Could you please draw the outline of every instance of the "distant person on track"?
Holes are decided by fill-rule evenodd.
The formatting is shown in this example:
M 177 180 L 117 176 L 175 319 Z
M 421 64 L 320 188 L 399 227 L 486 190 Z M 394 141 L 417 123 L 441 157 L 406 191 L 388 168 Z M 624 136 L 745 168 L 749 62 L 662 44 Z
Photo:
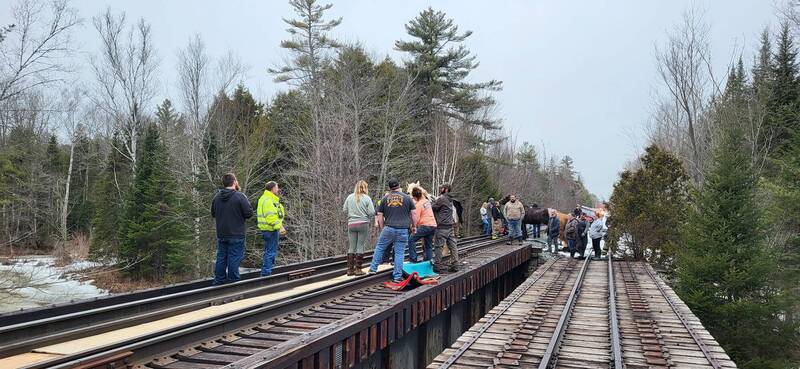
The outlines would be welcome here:
M 368 193 L 368 183 L 360 179 L 355 185 L 354 192 L 347 197 L 343 205 L 343 211 L 347 214 L 348 230 L 348 238 L 349 244 L 347 256 L 347 275 L 364 275 L 362 268 L 363 256 L 365 249 L 365 245 L 369 237 L 370 223 L 371 218 L 375 215 L 375 207 Z
M 491 223 L 489 213 L 489 204 L 485 201 L 480 208 L 480 213 L 482 225 L 482 235 L 491 235 Z
M 521 226 L 521 221 L 525 214 L 525 208 L 521 201 L 519 201 L 515 195 L 511 195 L 508 202 L 505 205 L 503 212 L 508 222 L 509 234 L 509 239 L 506 244 L 511 245 L 514 240 L 518 240 L 520 245 L 523 243 Z
M 580 211 L 576 209 L 576 210 L 569 214 L 568 220 L 565 229 L 565 237 L 568 243 L 568 249 L 570 253 L 570 257 L 574 257 L 577 250 L 578 236 L 578 221 L 576 212 Z
M 588 229 L 588 222 L 585 215 L 581 214 L 577 217 L 578 221 L 577 229 L 578 233 L 578 243 L 577 247 L 580 260 L 585 257 L 585 253 L 588 243 L 587 235 Z
M 497 239 L 502 231 L 503 219 L 503 215 L 500 210 L 499 205 L 494 198 L 489 198 L 490 210 L 490 214 L 492 221 L 492 239 Z
M 442 184 L 439 190 L 440 194 L 432 205 L 437 225 L 435 236 L 434 265 L 434 270 L 437 274 L 445 272 L 443 257 L 443 248 L 446 244 L 450 253 L 450 261 L 448 271 L 453 272 L 458 271 L 459 263 L 459 256 L 456 239 L 453 228 L 456 222 L 454 215 L 454 209 L 450 195 L 450 184 Z
M 411 192 L 415 207 L 414 211 L 416 214 L 416 231 L 411 233 L 409 237 L 408 250 L 410 261 L 417 262 L 418 260 L 416 249 L 416 242 L 421 239 L 423 240 L 423 257 L 425 261 L 432 259 L 433 240 L 437 227 L 437 223 L 433 213 L 432 204 L 423 191 L 422 187 L 414 186 Z
M 211 208 L 211 215 L 215 220 L 217 239 L 217 251 L 213 285 L 240 281 L 239 267 L 244 254 L 246 227 L 245 220 L 252 217 L 253 210 L 249 201 L 245 195 L 239 191 L 239 184 L 234 174 L 229 173 L 222 176 L 222 184 L 224 188 L 218 191 L 213 198 Z
M 559 237 L 560 229 L 560 221 L 557 215 L 555 210 L 550 209 L 549 214 L 548 226 L 547 230 L 548 240 L 547 244 L 549 250 L 552 245 L 552 253 L 557 253 L 560 245 Z
M 594 258 L 599 260 L 601 256 L 601 252 L 600 241 L 604 238 L 606 234 L 608 229 L 605 224 L 606 219 L 604 215 L 598 213 L 598 218 L 594 220 L 591 224 L 589 228 L 588 235 L 590 239 L 591 237 L 593 250 L 595 254 Z
M 417 222 L 414 203 L 410 197 L 399 190 L 399 181 L 395 179 L 389 179 L 388 184 L 390 192 L 382 198 L 378 206 L 376 220 L 377 226 L 382 229 L 374 252 L 369 272 L 371 274 L 377 273 L 377 269 L 382 260 L 383 252 L 390 244 L 394 244 L 394 260 L 393 281 L 397 283 L 402 281 L 402 267 L 410 229 L 411 233 L 416 231 L 415 226 Z
M 280 202 L 280 190 L 278 184 L 272 180 L 266 183 L 265 190 L 258 202 L 257 212 L 258 228 L 262 233 L 264 244 L 263 261 L 262 265 L 261 276 L 267 276 L 271 275 L 273 266 L 278 252 L 278 246 L 280 235 L 287 233 L 282 223 L 285 216 L 285 211 L 283 206 Z

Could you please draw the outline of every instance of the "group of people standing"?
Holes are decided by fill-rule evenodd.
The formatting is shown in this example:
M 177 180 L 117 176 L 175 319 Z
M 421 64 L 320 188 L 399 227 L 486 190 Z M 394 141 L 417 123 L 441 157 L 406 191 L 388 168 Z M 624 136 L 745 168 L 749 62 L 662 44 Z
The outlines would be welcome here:
M 592 239 L 592 246 L 594 253 L 594 258 L 598 260 L 601 256 L 600 241 L 604 238 L 607 232 L 607 228 L 605 222 L 605 218 L 602 213 L 593 218 L 583 214 L 580 208 L 575 208 L 567 217 L 564 233 L 568 246 L 569 256 L 574 258 L 577 252 L 579 258 L 584 258 L 586 249 L 588 245 L 588 239 Z M 558 252 L 560 229 L 560 220 L 556 210 L 550 210 L 550 217 L 548 223 L 548 248 L 552 247 L 552 253 Z
M 514 195 L 510 195 L 507 202 L 502 206 L 493 198 L 489 198 L 488 202 L 484 203 L 480 209 L 480 213 L 483 226 L 482 230 L 484 235 L 492 234 L 492 239 L 496 239 L 502 235 L 504 227 L 507 231 L 508 239 L 507 244 L 512 244 L 516 239 L 521 245 L 523 241 L 522 232 L 522 221 L 525 215 L 525 208 L 522 202 Z
M 212 201 L 211 210 L 211 215 L 215 220 L 217 239 L 217 251 L 213 284 L 220 284 L 240 281 L 239 267 L 244 256 L 244 251 L 246 231 L 246 220 L 252 217 L 254 213 L 248 198 L 240 190 L 239 184 L 234 174 L 229 173 L 222 176 L 223 188 L 216 193 Z M 285 216 L 285 210 L 280 201 L 280 188 L 276 182 L 271 181 L 266 183 L 264 192 L 258 202 L 256 212 L 258 228 L 264 241 L 264 246 L 261 276 L 270 276 L 277 254 L 280 235 L 287 233 L 282 223 Z
M 356 183 L 354 190 L 345 200 L 342 209 L 347 216 L 347 230 L 349 245 L 347 255 L 347 275 L 363 275 L 363 256 L 370 232 L 370 220 L 374 217 L 373 226 L 380 231 L 368 273 L 376 273 L 385 252 L 393 247 L 393 281 L 402 281 L 402 266 L 407 251 L 411 262 L 419 262 L 415 242 L 423 240 L 423 260 L 432 260 L 434 271 L 438 273 L 458 271 L 459 262 L 457 242 L 454 230 L 456 223 L 456 210 L 450 194 L 450 185 L 445 184 L 439 187 L 439 196 L 433 199 L 419 186 L 412 186 L 411 196 L 401 191 L 399 181 L 392 179 L 387 182 L 388 190 L 375 206 L 370 196 L 367 182 L 361 180 Z M 239 267 L 244 255 L 246 220 L 253 216 L 254 212 L 246 196 L 240 190 L 235 174 L 229 173 L 222 177 L 222 189 L 215 194 L 211 206 L 211 214 L 216 223 L 217 251 L 213 284 L 234 282 L 240 280 Z M 281 190 L 275 181 L 266 182 L 264 192 L 259 199 L 256 211 L 257 225 L 264 242 L 261 276 L 270 276 L 277 255 L 279 239 L 286 231 L 283 225 L 285 210 L 280 201 Z M 522 221 L 525 215 L 525 207 L 515 195 L 510 195 L 503 207 L 492 197 L 480 209 L 484 234 L 492 233 L 492 239 L 497 239 L 505 224 L 508 231 L 508 245 L 516 241 L 522 244 Z M 585 215 L 577 207 L 566 219 L 565 235 L 571 257 L 583 257 L 590 237 L 596 258 L 600 257 L 600 242 L 608 230 L 602 213 L 596 220 Z M 556 211 L 550 209 L 548 224 L 548 248 L 553 247 L 552 253 L 557 251 L 561 222 Z M 445 265 L 443 250 L 446 245 L 450 252 L 449 262 Z M 533 236 L 539 238 L 539 226 L 535 224 Z
M 365 245 L 369 238 L 371 220 L 374 216 L 374 227 L 380 230 L 369 273 L 376 273 L 385 250 L 394 247 L 394 263 L 393 278 L 395 282 L 402 280 L 402 267 L 407 249 L 412 262 L 418 261 L 415 245 L 418 240 L 424 240 L 424 260 L 433 260 L 434 272 L 458 271 L 459 258 L 454 229 L 456 222 L 454 205 L 450 195 L 450 186 L 446 184 L 439 187 L 439 196 L 433 200 L 419 187 L 414 187 L 410 196 L 400 191 L 399 181 L 392 179 L 388 181 L 388 190 L 375 206 L 369 195 L 368 184 L 362 180 L 356 183 L 353 193 L 346 197 L 342 209 L 347 216 L 347 230 L 349 245 L 347 255 L 347 275 L 363 275 L 363 257 Z M 211 206 L 211 216 L 215 219 L 217 238 L 217 253 L 213 285 L 240 281 L 239 267 L 243 258 L 246 232 L 246 221 L 253 216 L 254 212 L 247 198 L 240 190 L 238 181 L 233 173 L 222 176 L 222 188 L 214 196 Z M 266 182 L 264 193 L 259 199 L 256 211 L 257 225 L 264 242 L 261 276 L 270 276 L 277 255 L 280 236 L 286 233 L 283 223 L 286 211 L 280 201 L 281 190 L 275 181 Z M 445 264 L 442 250 L 446 244 L 450 252 L 449 265 Z
M 355 260 L 348 264 L 348 275 L 363 275 L 361 262 L 369 232 L 369 218 L 375 216 L 374 227 L 380 230 L 368 273 L 376 273 L 384 252 L 393 246 L 393 282 L 400 282 L 403 278 L 402 267 L 407 249 L 411 262 L 417 262 L 416 241 L 423 240 L 423 260 L 433 260 L 434 272 L 457 271 L 459 262 L 457 244 L 453 229 L 455 225 L 454 208 L 450 194 L 450 187 L 447 183 L 439 187 L 439 195 L 433 202 L 420 187 L 414 187 L 411 192 L 411 196 L 401 191 L 399 181 L 392 179 L 387 182 L 388 190 L 375 206 L 367 194 L 369 189 L 365 181 L 358 182 L 353 193 L 346 198 L 342 209 L 348 216 L 348 234 L 349 240 L 348 261 Z M 445 269 L 443 257 L 443 248 L 446 244 L 450 252 L 449 266 Z

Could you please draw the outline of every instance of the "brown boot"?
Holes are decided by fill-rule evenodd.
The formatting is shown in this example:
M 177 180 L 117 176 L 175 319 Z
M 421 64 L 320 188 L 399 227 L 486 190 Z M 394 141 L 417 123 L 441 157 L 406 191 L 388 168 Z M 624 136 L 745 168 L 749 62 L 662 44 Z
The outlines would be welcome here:
M 362 268 L 363 268 L 363 255 L 361 254 L 354 254 L 354 263 L 353 274 L 354 276 L 358 276 L 365 275 Z
M 355 254 L 347 254 L 347 275 L 350 276 L 354 275 L 355 258 Z

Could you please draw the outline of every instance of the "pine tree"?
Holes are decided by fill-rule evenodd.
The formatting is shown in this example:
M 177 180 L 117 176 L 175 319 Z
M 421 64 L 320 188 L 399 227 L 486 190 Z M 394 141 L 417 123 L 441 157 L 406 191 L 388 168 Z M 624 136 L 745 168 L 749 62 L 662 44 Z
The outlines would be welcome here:
M 90 180 L 95 174 L 95 166 L 92 142 L 88 135 L 87 131 L 82 127 L 76 131 L 75 136 L 72 143 L 75 147 L 73 162 L 73 172 L 71 178 L 71 182 L 70 209 L 67 221 L 69 232 L 77 232 L 88 233 L 92 220 L 95 209 L 95 205 L 90 195 L 91 185 Z
M 502 82 L 495 80 L 478 83 L 467 83 L 467 77 L 479 64 L 463 43 L 472 35 L 472 31 L 460 32 L 453 19 L 447 18 L 446 13 L 427 8 L 405 26 L 407 33 L 414 39 L 410 41 L 395 41 L 395 48 L 399 51 L 409 53 L 412 59 L 407 63 L 406 67 L 421 89 L 423 101 L 426 107 L 422 112 L 424 115 L 434 111 L 487 128 L 497 128 L 497 121 L 470 116 L 481 109 L 494 103 L 492 99 L 481 92 L 499 90 Z
M 764 233 L 762 211 L 756 202 L 757 180 L 753 174 L 748 154 L 740 145 L 745 136 L 740 126 L 722 127 L 725 136 L 714 152 L 712 168 L 707 171 L 703 188 L 695 196 L 689 213 L 684 252 L 680 254 L 677 267 L 677 292 L 741 368 L 785 368 L 789 354 L 795 347 L 795 328 L 779 317 L 787 311 L 775 288 L 776 260 L 764 247 Z
M 119 235 L 120 241 L 119 259 L 131 267 L 126 270 L 131 276 L 160 280 L 169 275 L 179 275 L 185 273 L 189 267 L 187 247 L 190 235 L 188 226 L 177 221 L 184 218 L 177 215 L 181 211 L 181 204 L 176 193 L 176 184 L 168 170 L 168 156 L 166 148 L 160 138 L 159 131 L 154 125 L 150 125 L 145 132 L 140 159 L 137 164 L 134 180 L 127 194 Z
M 165 99 L 161 104 L 157 106 L 156 115 L 156 120 L 158 127 L 170 137 L 174 137 L 182 134 L 186 131 L 182 125 L 184 122 L 180 119 L 180 115 L 175 110 L 170 99 Z
M 96 259 L 100 259 L 117 255 L 119 246 L 119 228 L 124 200 L 123 195 L 128 188 L 129 172 L 129 163 L 125 156 L 114 148 L 121 144 L 118 135 L 114 134 L 111 141 L 111 149 L 99 180 L 96 186 L 97 190 L 94 194 L 95 211 L 92 221 L 92 240 L 90 246 L 90 256 Z
M 320 94 L 321 72 L 327 62 L 327 53 L 332 49 L 337 49 L 340 45 L 334 40 L 328 37 L 328 33 L 340 24 L 342 19 L 324 20 L 325 12 L 332 8 L 332 4 L 318 5 L 315 0 L 290 0 L 289 3 L 300 19 L 283 19 L 290 26 L 287 31 L 292 35 L 291 39 L 282 41 L 280 46 L 295 54 L 295 58 L 282 68 L 268 70 L 275 76 L 275 82 L 290 82 L 303 84 L 315 90 L 313 94 Z
M 49 139 L 45 154 L 47 159 L 44 164 L 46 173 L 49 175 L 57 178 L 64 175 L 63 174 L 66 170 L 66 165 L 65 161 L 67 160 L 64 153 L 59 146 L 55 135 L 51 135 Z
M 621 174 L 620 179 L 615 185 L 610 199 L 612 228 L 610 227 L 608 236 L 611 246 L 616 249 L 620 242 L 624 241 L 627 249 L 635 259 L 648 261 L 669 268 L 680 251 L 681 238 L 680 231 L 683 227 L 689 192 L 689 176 L 678 158 L 657 146 L 653 145 L 646 148 L 645 153 L 641 158 L 641 168 L 635 171 L 626 171 Z
M 768 107 L 767 126 L 773 138 L 772 143 L 773 153 L 779 152 L 781 147 L 791 136 L 790 130 L 797 126 L 798 114 L 798 95 L 800 86 L 798 79 L 797 51 L 793 42 L 793 38 L 789 24 L 784 21 L 778 39 L 777 49 L 774 58 L 773 79 L 771 83 L 770 96 Z
M 762 104 L 766 103 L 769 99 L 770 92 L 773 79 L 774 70 L 772 56 L 772 45 L 770 39 L 769 29 L 765 28 L 762 32 L 761 37 L 761 45 L 758 54 L 755 59 L 752 71 L 754 92 L 758 99 Z
M 774 251 L 778 256 L 779 279 L 777 279 L 787 301 L 791 306 L 800 307 L 800 269 L 796 266 L 800 265 L 800 221 L 796 215 L 800 213 L 800 148 L 800 129 L 792 132 L 791 141 L 785 144 L 772 162 L 775 172 L 773 176 L 764 179 L 762 183 L 768 194 L 766 218 L 771 226 L 770 230 L 776 247 Z M 796 307 L 793 314 L 788 314 L 787 318 L 794 321 L 800 320 L 799 311 Z

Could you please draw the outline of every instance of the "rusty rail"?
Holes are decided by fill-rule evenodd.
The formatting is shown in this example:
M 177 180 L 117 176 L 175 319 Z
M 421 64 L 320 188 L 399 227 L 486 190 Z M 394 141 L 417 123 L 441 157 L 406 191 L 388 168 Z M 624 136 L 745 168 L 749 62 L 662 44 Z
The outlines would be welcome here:
M 612 347 L 613 369 L 623 369 L 625 368 L 622 356 L 620 332 L 616 301 L 616 294 L 615 279 L 612 264 L 612 256 L 609 251 L 608 258 L 608 279 L 609 301 L 609 316 Z
M 517 288 L 510 297 L 505 299 L 499 304 L 500 310 L 493 313 L 486 322 L 482 325 L 477 334 L 474 335 L 446 360 L 439 366 L 439 369 L 446 369 L 452 366 L 481 336 L 484 333 L 515 303 L 528 292 L 530 288 L 534 286 L 555 263 L 550 262 L 545 269 L 541 270 L 541 273 L 534 278 L 530 278 L 525 281 L 523 286 Z
M 721 369 L 723 368 L 717 359 L 713 356 L 705 343 L 685 317 L 682 312 L 680 312 L 677 305 L 674 301 L 668 294 L 666 290 L 659 281 L 655 273 L 648 264 L 645 269 L 675 314 L 687 330 L 710 364 L 715 369 Z
M 549 342 L 544 355 L 538 367 L 540 369 L 546 369 L 550 368 L 554 365 L 557 358 L 557 352 L 563 337 L 573 311 L 584 280 L 585 275 L 591 258 L 586 258 L 577 277 L 558 322 L 554 333 Z

